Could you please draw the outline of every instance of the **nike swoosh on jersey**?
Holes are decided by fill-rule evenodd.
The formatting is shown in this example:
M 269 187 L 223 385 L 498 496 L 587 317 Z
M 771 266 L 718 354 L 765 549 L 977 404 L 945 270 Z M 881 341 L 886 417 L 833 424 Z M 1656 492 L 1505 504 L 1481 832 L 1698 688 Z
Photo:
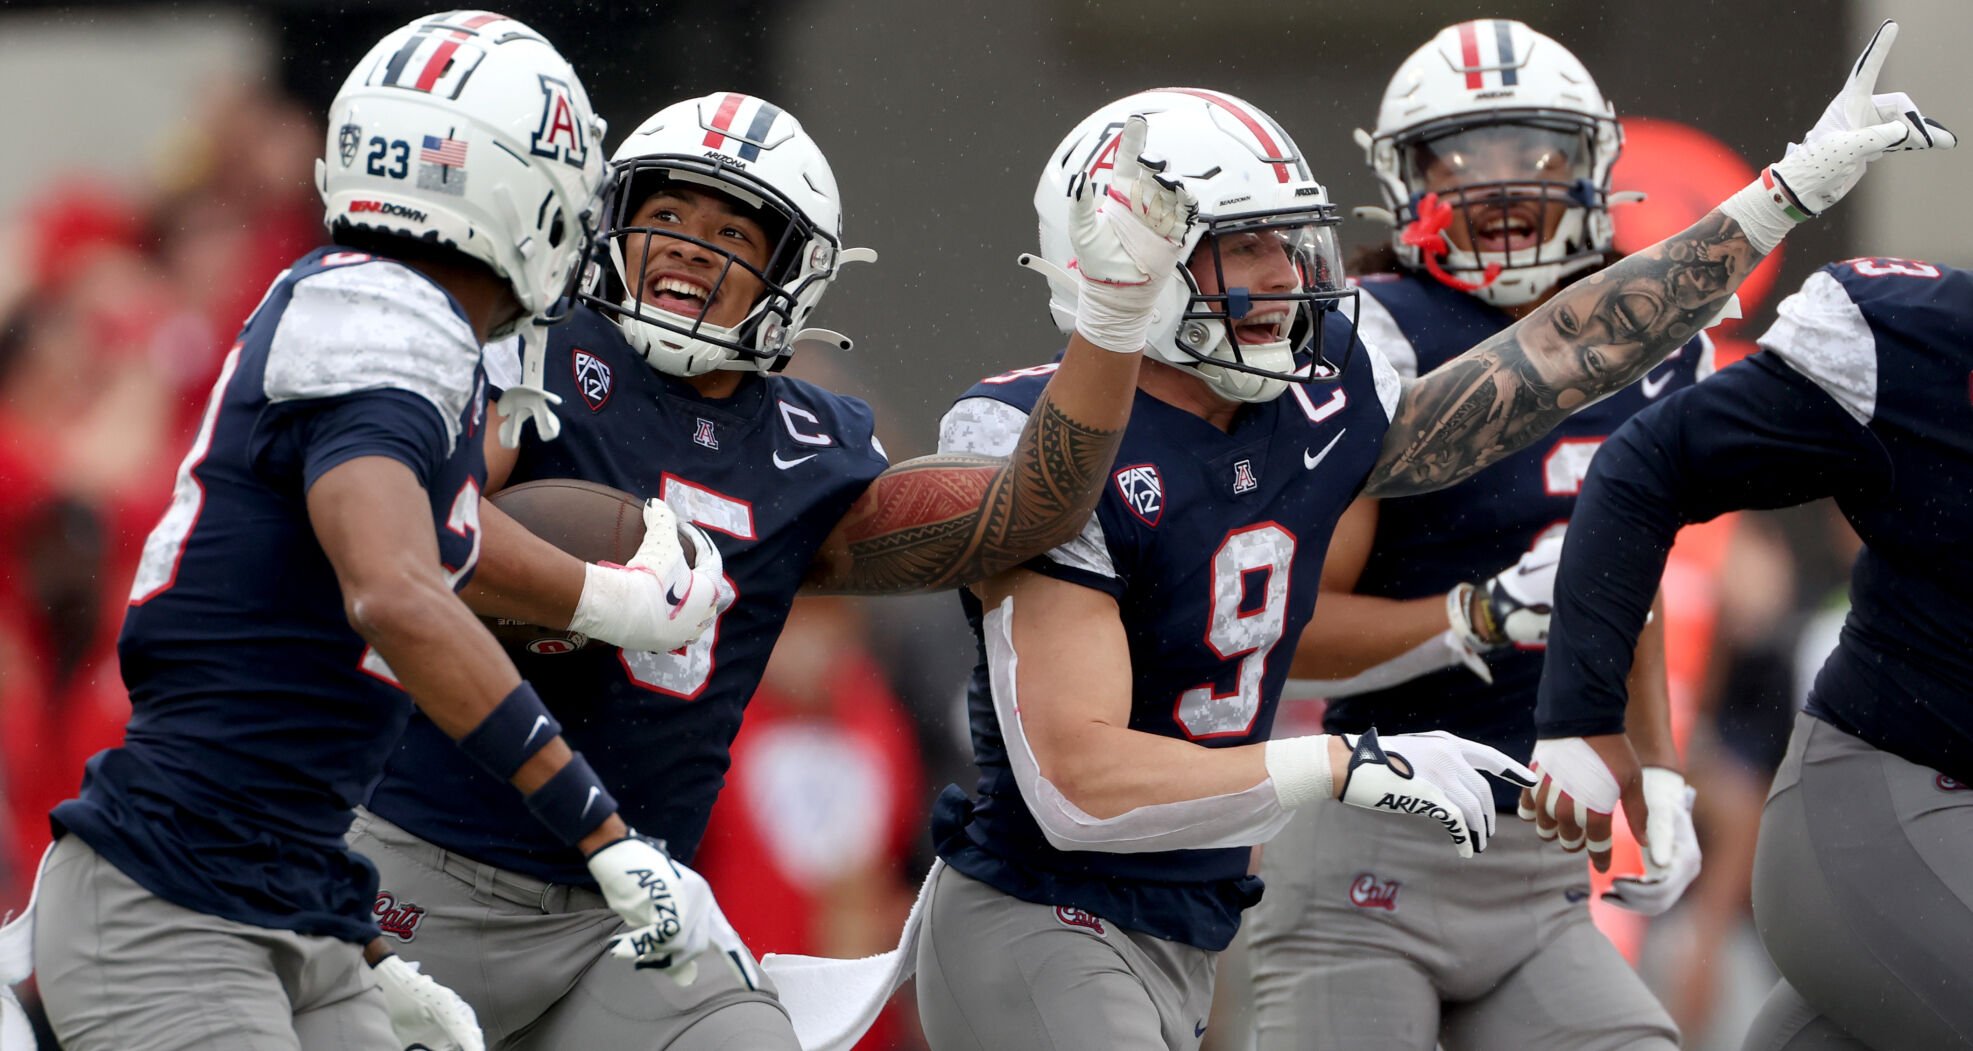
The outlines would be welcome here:
M 781 470 L 785 470 L 815 458 L 816 454 L 811 454 L 791 459 L 784 460 L 777 449 L 772 455 L 773 464 Z
M 545 715 L 538 715 L 528 735 L 523 744 L 524 749 L 530 744 L 538 733 L 549 724 L 549 718 Z
M 1315 469 L 1332 450 L 1340 440 L 1347 432 L 1347 427 L 1332 438 L 1330 442 L 1318 453 L 1312 454 L 1305 450 L 1303 459 L 1305 468 L 1311 470 Z
M 1654 380 L 1652 376 L 1647 376 L 1640 381 L 1640 386 L 1644 395 L 1647 400 L 1656 398 L 1664 391 L 1673 378 L 1674 370 L 1666 369 L 1663 375 Z

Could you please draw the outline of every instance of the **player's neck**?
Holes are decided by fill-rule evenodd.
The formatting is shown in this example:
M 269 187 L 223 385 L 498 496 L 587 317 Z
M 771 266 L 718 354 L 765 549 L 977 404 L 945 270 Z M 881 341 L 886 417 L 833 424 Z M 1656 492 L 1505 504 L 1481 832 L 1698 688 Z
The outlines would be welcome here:
M 424 274 L 449 293 L 459 304 L 479 341 L 485 343 L 490 332 L 519 313 L 521 309 L 510 286 L 505 281 L 483 268 L 449 263 L 439 259 L 417 259 L 406 261 L 406 265 Z
M 747 373 L 733 370 L 715 370 L 701 375 L 683 378 L 683 382 L 691 386 L 701 396 L 708 399 L 724 399 L 733 396 L 738 390 Z
M 1218 396 L 1203 379 L 1190 372 L 1147 357 L 1139 374 L 1138 386 L 1144 392 L 1161 401 L 1200 417 L 1223 431 L 1230 431 L 1241 404 Z

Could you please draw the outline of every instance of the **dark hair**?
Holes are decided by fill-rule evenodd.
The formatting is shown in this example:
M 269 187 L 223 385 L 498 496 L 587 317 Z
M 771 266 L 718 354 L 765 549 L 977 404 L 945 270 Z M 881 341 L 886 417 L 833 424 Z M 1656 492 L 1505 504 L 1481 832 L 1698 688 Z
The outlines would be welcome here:
M 1358 244 L 1350 250 L 1346 264 L 1346 270 L 1351 276 L 1360 277 L 1369 275 L 1403 273 L 1405 269 L 1402 265 L 1392 244 L 1387 240 Z
M 476 270 L 501 284 L 508 284 L 490 265 L 459 250 L 450 244 L 438 242 L 436 233 L 428 233 L 421 237 L 393 231 L 338 222 L 331 227 L 331 241 L 338 246 L 407 263 L 425 262 Z

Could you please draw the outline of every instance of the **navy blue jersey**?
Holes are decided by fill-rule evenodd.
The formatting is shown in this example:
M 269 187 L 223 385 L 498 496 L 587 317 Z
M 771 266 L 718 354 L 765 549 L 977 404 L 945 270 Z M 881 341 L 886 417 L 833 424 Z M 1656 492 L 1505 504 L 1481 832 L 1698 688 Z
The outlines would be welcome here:
M 722 550 L 726 578 L 719 595 L 721 615 L 703 639 L 675 653 L 636 652 L 596 646 L 569 653 L 517 654 L 515 662 L 617 799 L 625 820 L 644 834 L 663 839 L 674 857 L 690 862 L 729 764 L 729 747 L 818 547 L 886 464 L 866 404 L 781 375 L 749 376 L 731 398 L 702 398 L 688 383 L 650 369 L 611 320 L 585 307 L 551 334 L 545 386 L 561 396 L 562 436 L 546 443 L 530 430 L 507 483 L 573 477 L 665 500 L 679 515 L 706 528 Z M 531 816 L 518 793 L 471 762 L 428 720 L 414 716 L 369 807 L 428 842 L 487 863 L 562 884 L 593 884 L 582 859 Z
M 118 645 L 133 708 L 124 745 L 90 759 L 80 797 L 59 805 L 51 816 L 57 831 L 75 833 L 146 890 L 183 907 L 253 925 L 366 942 L 377 881 L 374 867 L 343 844 L 352 809 L 375 782 L 413 704 L 346 620 L 342 591 L 308 519 L 305 493 L 323 473 L 358 456 L 388 456 L 410 467 L 427 491 L 441 559 L 455 588 L 468 579 L 479 552 L 478 510 L 485 469 L 480 438 L 486 391 L 479 344 L 458 303 L 426 277 L 393 261 L 324 248 L 301 259 L 276 280 L 229 354 L 193 445 L 179 469 L 171 505 L 146 543 Z
M 1616 732 L 1623 724 L 1623 680 L 1649 593 L 1677 525 L 1736 509 L 1786 506 L 1831 495 L 1865 543 L 1853 569 L 1848 619 L 1811 692 L 1807 710 L 1884 750 L 1964 781 L 1973 781 L 1973 562 L 1964 551 L 1973 520 L 1973 272 L 1896 259 L 1858 259 L 1822 268 L 1781 306 L 1779 320 L 1760 340 L 1763 352 L 1639 416 L 1621 431 L 1592 468 L 1561 563 L 1538 716 L 1543 737 Z
M 1711 371 L 1710 345 L 1702 335 L 1679 349 L 1637 383 L 1575 413 L 1540 440 L 1457 485 L 1430 493 L 1380 501 L 1375 543 L 1354 591 L 1399 600 L 1441 595 L 1463 581 L 1481 581 L 1512 565 L 1541 539 L 1570 520 L 1579 486 L 1598 447 L 1630 416 Z M 1437 671 L 1385 689 L 1331 700 L 1323 721 L 1330 732 L 1360 733 L 1374 725 L 1382 734 L 1444 730 L 1499 748 L 1522 762 L 1530 757 L 1535 736 L 1532 715 L 1542 663 L 1541 650 L 1508 647 L 1484 655 L 1494 678 L 1491 686 L 1461 665 Z M 1363 279 L 1363 323 L 1369 338 L 1407 378 L 1427 373 L 1511 325 L 1513 318 L 1475 297 L 1418 275 L 1377 275 Z M 1501 810 L 1515 809 L 1519 787 L 1490 779 Z
M 1398 379 L 1382 358 L 1358 344 L 1342 381 L 1332 385 L 1296 386 L 1275 401 L 1243 408 L 1229 434 L 1198 417 L 1139 391 L 1111 477 L 1091 521 L 1078 538 L 1028 565 L 1032 570 L 1108 593 L 1117 599 L 1133 668 L 1130 728 L 1222 748 L 1267 740 L 1294 643 L 1312 613 L 1330 532 L 1375 465 L 1397 394 Z M 934 809 L 934 842 L 951 866 L 1018 899 L 1086 910 L 1125 927 L 1217 951 L 1230 943 L 1243 909 L 1259 899 L 1260 880 L 1248 875 L 1250 848 L 1128 853 L 1059 850 L 1048 844 L 1020 795 L 993 706 L 983 649 L 968 698 L 975 757 L 982 771 L 974 799 L 950 786 Z M 1001 455 L 1012 447 L 1054 366 L 1038 366 L 986 380 L 964 394 L 942 423 L 941 451 Z M 964 592 L 965 608 L 977 634 L 981 629 L 979 603 Z M 1346 323 L 1333 318 L 1332 341 L 1351 339 Z

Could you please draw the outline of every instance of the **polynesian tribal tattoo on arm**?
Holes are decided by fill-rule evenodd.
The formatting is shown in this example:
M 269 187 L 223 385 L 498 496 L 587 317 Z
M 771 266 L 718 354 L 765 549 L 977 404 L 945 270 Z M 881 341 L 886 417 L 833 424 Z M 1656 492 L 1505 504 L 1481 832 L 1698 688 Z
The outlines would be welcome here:
M 1092 428 L 1064 414 L 1045 393 L 1034 408 L 1015 447 L 1007 459 L 942 453 L 895 465 L 875 479 L 830 538 L 847 540 L 847 557 L 830 557 L 827 544 L 807 585 L 814 590 L 838 593 L 891 593 L 934 590 L 963 585 L 991 577 L 1072 539 L 1084 527 L 1101 493 L 1101 479 L 1114 458 L 1124 430 Z
M 1449 486 L 1535 441 L 1576 410 L 1637 380 L 1699 331 L 1762 258 L 1733 221 L 1714 211 L 1687 230 L 1564 288 L 1528 317 L 1406 386 L 1364 494 L 1381 497 L 1414 494 Z

